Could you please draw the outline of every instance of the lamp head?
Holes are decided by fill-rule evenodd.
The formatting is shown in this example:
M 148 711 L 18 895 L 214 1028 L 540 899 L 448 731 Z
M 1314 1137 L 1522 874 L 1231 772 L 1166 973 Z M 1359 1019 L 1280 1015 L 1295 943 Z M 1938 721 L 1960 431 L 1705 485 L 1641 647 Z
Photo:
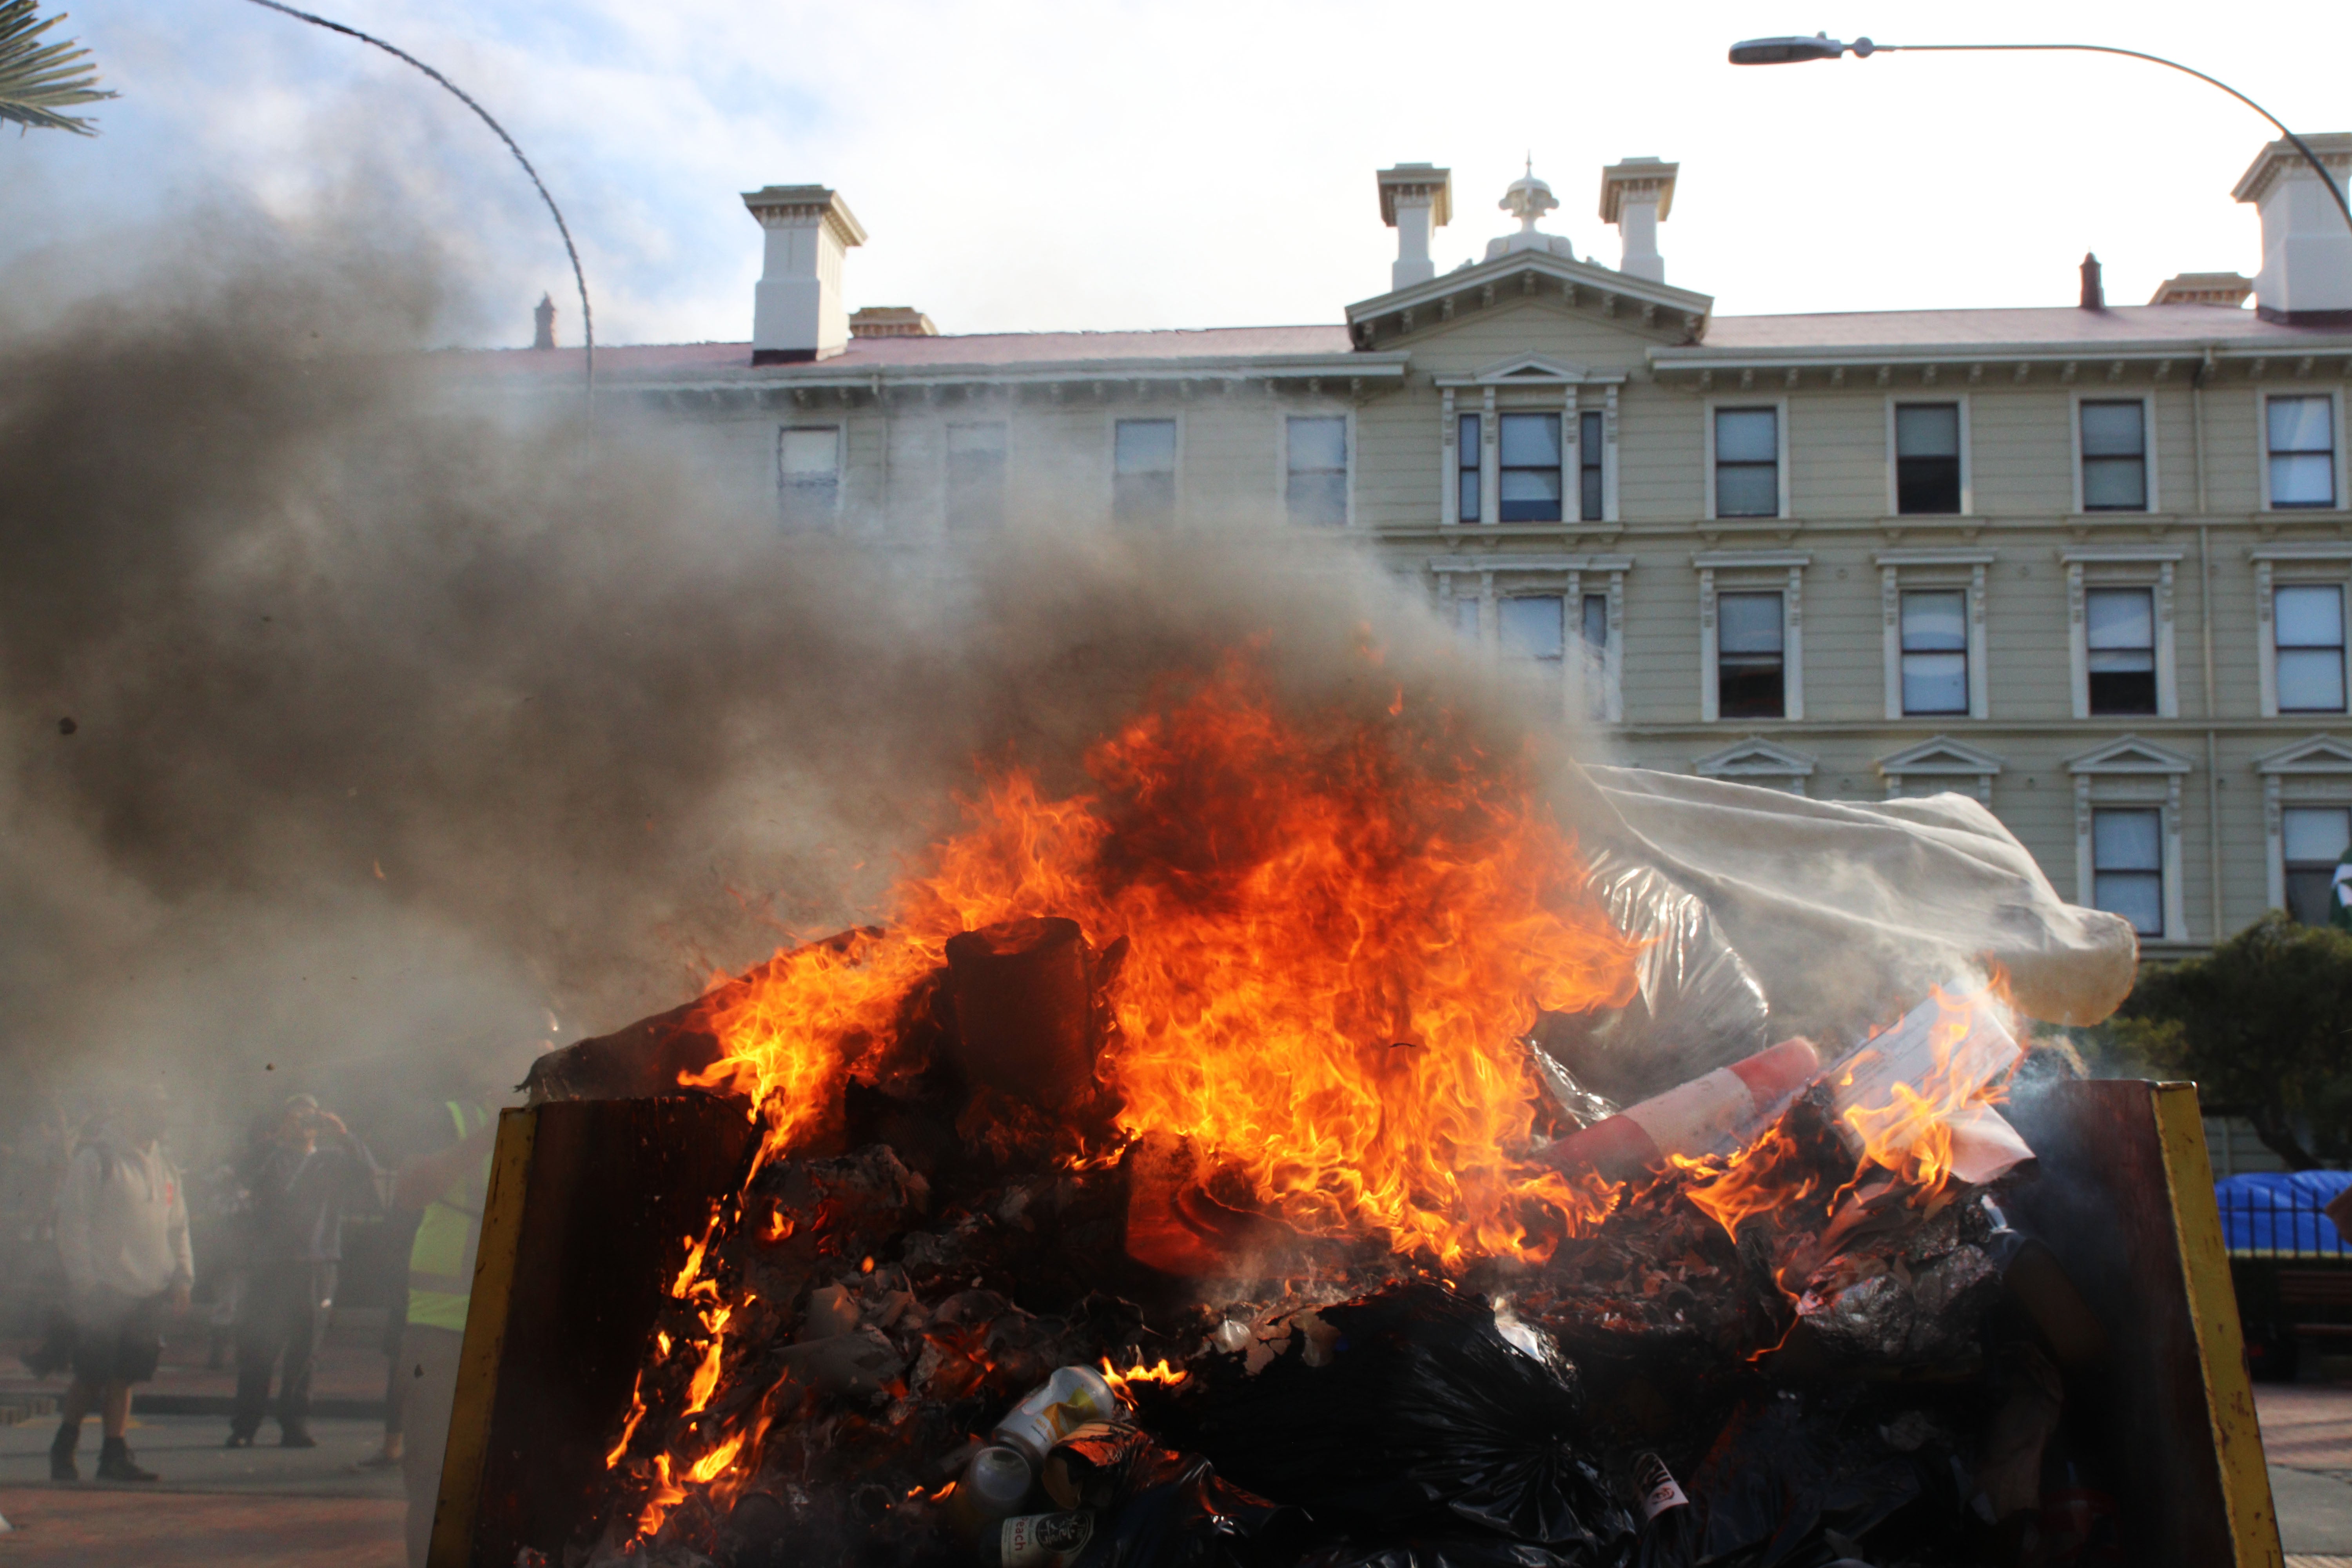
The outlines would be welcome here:
M 1851 46 L 1819 33 L 1813 37 L 1786 37 L 1748 39 L 1735 44 L 1729 50 L 1729 61 L 1736 65 L 1769 65 L 1836 59 L 1850 50 L 1859 58 L 1868 58 L 1876 47 L 1868 37 L 1857 39 Z

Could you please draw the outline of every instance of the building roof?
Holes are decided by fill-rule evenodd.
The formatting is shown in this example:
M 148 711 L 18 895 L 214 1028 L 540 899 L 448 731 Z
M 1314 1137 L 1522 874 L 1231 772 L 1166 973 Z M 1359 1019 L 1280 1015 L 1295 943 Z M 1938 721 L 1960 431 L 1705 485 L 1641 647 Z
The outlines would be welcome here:
M 2339 331 L 2265 321 L 2251 310 L 2206 305 L 2114 306 L 2099 311 L 2073 307 L 1967 309 L 1743 316 L 1716 315 L 1701 344 L 1671 351 L 1675 357 L 1715 352 L 1967 348 L 2182 346 L 2210 342 L 2276 341 L 2283 346 L 2344 335 Z
M 1777 358 L 1846 359 L 1880 353 L 1893 356 L 2189 351 L 2211 343 L 2258 353 L 2338 352 L 2352 335 L 2342 330 L 2264 321 L 2252 310 L 2209 305 L 2013 308 L 1714 317 L 1702 342 L 1650 350 L 1660 368 Z M 1349 327 L 1336 324 L 1126 331 L 1082 331 L 853 338 L 843 353 L 811 363 L 752 369 L 748 342 L 604 346 L 598 353 L 599 381 L 730 380 L 941 374 L 1062 373 L 1076 378 L 1121 366 L 1169 374 L 1180 366 L 1317 360 L 1361 363 L 1369 374 L 1375 361 L 1402 360 L 1402 354 L 1350 353 Z M 467 372 L 497 375 L 577 377 L 582 353 L 572 349 L 462 351 L 455 356 Z
M 1161 361 L 1234 360 L 1349 354 L 1349 329 L 1337 324 L 1126 331 L 1044 332 L 853 338 L 842 353 L 808 363 L 761 370 L 762 378 L 781 370 L 825 374 L 1032 367 Z M 684 373 L 719 374 L 738 369 L 750 375 L 751 344 L 747 342 L 599 347 L 598 377 L 667 376 Z M 495 373 L 580 374 L 582 355 L 578 349 L 549 351 L 516 349 L 467 352 L 468 367 Z

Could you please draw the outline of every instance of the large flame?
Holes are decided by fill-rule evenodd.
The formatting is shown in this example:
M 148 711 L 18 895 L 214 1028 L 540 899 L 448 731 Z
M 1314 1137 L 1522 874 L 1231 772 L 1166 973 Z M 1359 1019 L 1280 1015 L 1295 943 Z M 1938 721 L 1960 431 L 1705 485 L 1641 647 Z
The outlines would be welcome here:
M 1322 1234 L 1369 1233 L 1453 1265 L 1470 1256 L 1539 1252 L 1599 1211 L 1606 1200 L 1512 1158 L 1528 1147 L 1538 1095 L 1520 1042 L 1538 1012 L 1623 1003 L 1632 994 L 1633 949 L 1587 895 L 1571 839 L 1540 799 L 1525 759 L 1485 755 L 1445 714 L 1407 715 L 1401 695 L 1376 714 L 1286 719 L 1255 660 L 1235 656 L 1205 679 L 1174 689 L 1087 755 L 1093 793 L 1057 800 L 1018 767 L 994 772 L 928 873 L 901 885 L 884 926 L 786 955 L 715 996 L 709 1019 L 725 1056 L 693 1081 L 747 1092 L 767 1119 L 763 1159 L 800 1143 L 826 1117 L 838 1079 L 887 1039 L 897 1007 L 961 931 L 1045 912 L 1074 918 L 1097 945 L 1130 939 L 1115 996 L 1118 1030 L 1098 1071 L 1121 1101 L 1120 1130 L 1182 1138 L 1245 1177 L 1260 1202 L 1296 1227 Z M 1559 1215 L 1532 1231 L 1531 1204 Z

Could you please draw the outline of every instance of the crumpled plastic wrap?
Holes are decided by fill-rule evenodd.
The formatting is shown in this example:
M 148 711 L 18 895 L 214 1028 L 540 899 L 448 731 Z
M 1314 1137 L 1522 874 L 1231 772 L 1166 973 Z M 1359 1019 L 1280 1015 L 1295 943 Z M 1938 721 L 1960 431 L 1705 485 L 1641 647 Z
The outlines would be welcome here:
M 1623 1007 L 1542 1016 L 1536 1032 L 1537 1067 L 1556 1103 L 1580 1125 L 1589 1125 L 1622 1107 L 1755 1054 L 1768 1044 L 1769 1003 L 1760 981 L 1735 949 L 1705 902 L 1664 872 L 1621 852 L 1604 848 L 1588 854 L 1591 889 L 1621 931 L 1643 945 L 1637 963 L 1637 994 Z

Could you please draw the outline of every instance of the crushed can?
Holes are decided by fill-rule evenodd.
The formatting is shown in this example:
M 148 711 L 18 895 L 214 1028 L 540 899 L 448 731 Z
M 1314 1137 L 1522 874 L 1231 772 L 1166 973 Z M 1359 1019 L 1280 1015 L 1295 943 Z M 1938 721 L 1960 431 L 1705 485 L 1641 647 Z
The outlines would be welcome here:
M 1080 1365 L 1067 1365 L 1057 1370 L 1047 1382 L 1030 1393 L 997 1426 L 990 1436 L 992 1443 L 1015 1449 L 1036 1472 L 1055 1445 L 1076 1429 L 1091 1423 L 1125 1421 L 1127 1411 L 1107 1381 L 1097 1373 Z

